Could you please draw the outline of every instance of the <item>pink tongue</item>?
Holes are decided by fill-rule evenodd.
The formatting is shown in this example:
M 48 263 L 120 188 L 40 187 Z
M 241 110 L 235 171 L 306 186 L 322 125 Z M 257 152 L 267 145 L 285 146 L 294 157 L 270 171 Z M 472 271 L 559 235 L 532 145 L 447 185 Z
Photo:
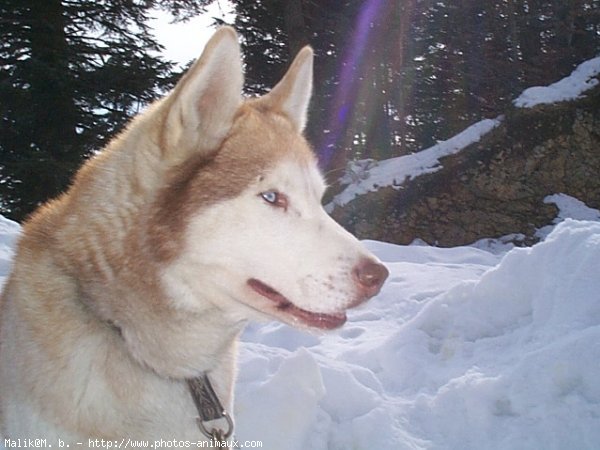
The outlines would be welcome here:
M 304 322 L 309 325 L 317 328 L 326 329 L 334 329 L 340 327 L 345 323 L 347 318 L 345 313 L 332 314 L 314 313 L 300 309 L 294 306 L 290 313 L 296 317 L 300 318 Z

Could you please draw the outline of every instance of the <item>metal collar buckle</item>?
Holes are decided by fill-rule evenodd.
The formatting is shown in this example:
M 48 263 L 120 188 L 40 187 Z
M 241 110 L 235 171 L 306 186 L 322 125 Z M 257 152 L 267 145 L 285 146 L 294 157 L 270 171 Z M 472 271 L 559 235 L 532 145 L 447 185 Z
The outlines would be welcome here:
M 232 419 L 227 413 L 221 404 L 212 386 L 206 373 L 198 377 L 186 380 L 193 400 L 199 415 L 197 422 L 199 428 L 202 433 L 214 442 L 221 442 L 226 440 L 232 436 L 234 427 Z M 215 421 L 224 419 L 226 428 L 224 429 L 214 426 L 207 428 L 207 422 Z

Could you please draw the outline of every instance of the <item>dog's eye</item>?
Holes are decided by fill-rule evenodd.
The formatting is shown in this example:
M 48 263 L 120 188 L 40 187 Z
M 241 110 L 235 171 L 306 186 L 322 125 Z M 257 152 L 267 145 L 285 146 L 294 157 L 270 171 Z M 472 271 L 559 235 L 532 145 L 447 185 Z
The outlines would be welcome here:
M 272 190 L 270 191 L 261 192 L 260 196 L 264 199 L 263 200 L 272 205 L 276 207 L 280 207 L 286 209 L 288 204 L 287 196 L 277 191 Z
M 278 200 L 279 196 L 279 193 L 274 191 L 268 191 L 261 193 L 262 198 L 267 202 L 271 204 L 275 204 Z

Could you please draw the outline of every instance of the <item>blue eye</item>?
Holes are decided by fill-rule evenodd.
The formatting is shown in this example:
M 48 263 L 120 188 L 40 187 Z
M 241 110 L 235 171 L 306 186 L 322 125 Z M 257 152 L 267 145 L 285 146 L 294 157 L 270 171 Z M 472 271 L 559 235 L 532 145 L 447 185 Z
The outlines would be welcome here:
M 267 191 L 260 194 L 263 199 L 267 202 L 271 204 L 275 205 L 278 203 L 279 197 L 279 193 L 275 191 Z
M 287 211 L 288 205 L 288 199 L 286 195 L 275 190 L 271 190 L 260 193 L 260 195 L 264 201 L 275 207 L 282 208 Z

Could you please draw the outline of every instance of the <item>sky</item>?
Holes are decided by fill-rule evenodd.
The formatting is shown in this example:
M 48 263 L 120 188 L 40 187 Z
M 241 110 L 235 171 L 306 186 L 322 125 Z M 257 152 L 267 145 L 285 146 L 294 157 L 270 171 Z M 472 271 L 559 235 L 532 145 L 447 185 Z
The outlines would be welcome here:
M 173 19 L 171 15 L 163 11 L 156 11 L 150 23 L 159 42 L 165 47 L 164 56 L 169 59 L 178 63 L 183 66 L 191 60 L 197 58 L 201 53 L 206 43 L 214 32 L 213 18 L 219 18 L 227 22 L 232 22 L 234 17 L 232 4 L 227 0 L 218 0 L 207 7 L 207 12 L 185 22 L 171 23 Z

